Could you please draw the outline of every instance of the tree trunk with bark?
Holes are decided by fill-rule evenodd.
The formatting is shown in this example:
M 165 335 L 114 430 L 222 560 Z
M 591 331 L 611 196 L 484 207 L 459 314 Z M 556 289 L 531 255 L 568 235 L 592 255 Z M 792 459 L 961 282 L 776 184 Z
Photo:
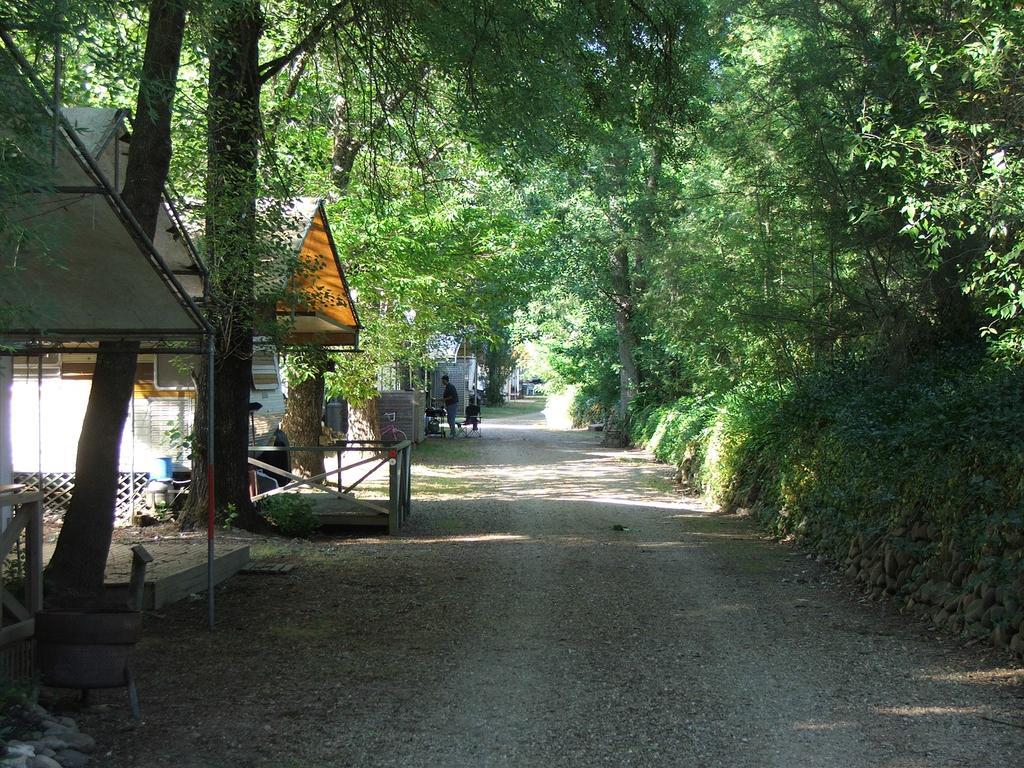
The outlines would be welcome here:
M 291 444 L 301 446 L 317 446 L 322 433 L 322 415 L 324 402 L 325 386 L 323 373 L 319 371 L 302 381 L 289 385 L 289 394 L 286 414 L 283 423 L 283 428 Z M 292 470 L 295 474 L 310 477 L 324 472 L 324 454 L 320 452 L 294 452 L 290 454 Z
M 349 404 L 349 431 L 347 435 L 348 440 L 380 440 L 379 398 L 374 398 L 369 401 L 358 406 Z
M 46 570 L 51 591 L 68 595 L 102 591 L 105 570 L 114 524 L 121 439 L 133 390 L 139 345 L 133 342 L 105 342 L 99 347 L 87 409 L 78 446 L 75 488 L 54 553 Z M 148 238 L 153 239 L 171 156 L 171 112 L 176 85 L 186 14 L 184 0 L 153 0 L 150 7 L 145 53 L 136 110 L 133 135 L 122 198 Z
M 251 365 L 256 316 L 254 279 L 258 182 L 258 148 L 260 124 L 260 89 L 258 45 L 264 26 L 259 0 L 235 0 L 225 4 L 215 26 L 209 48 L 210 62 L 208 121 L 208 154 L 206 255 L 211 277 L 210 314 L 218 330 L 214 383 L 215 434 L 214 473 L 217 510 L 232 510 L 236 525 L 257 529 L 262 523 L 251 501 L 248 486 L 248 423 L 252 376 Z M 183 521 L 186 525 L 204 520 L 206 509 L 208 448 L 203 442 L 197 450 L 189 508 Z M 207 400 L 206 376 L 199 376 L 197 423 Z
M 139 343 L 103 342 L 98 351 L 89 398 L 78 446 L 75 481 L 70 505 L 63 522 L 54 553 L 47 567 L 47 580 L 50 591 L 74 599 L 74 595 L 101 591 L 114 524 L 121 441 L 134 384 Z
M 613 297 L 620 369 L 620 417 L 624 419 L 635 394 L 639 376 L 635 355 L 638 341 L 632 325 L 633 305 L 629 265 L 629 251 L 623 243 L 613 248 L 610 258 L 610 274 Z

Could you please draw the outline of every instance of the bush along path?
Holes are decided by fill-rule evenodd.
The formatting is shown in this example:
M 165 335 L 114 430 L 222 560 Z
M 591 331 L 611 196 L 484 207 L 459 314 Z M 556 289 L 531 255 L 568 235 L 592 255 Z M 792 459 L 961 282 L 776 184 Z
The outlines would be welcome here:
M 600 433 L 547 430 L 537 403 L 518 403 L 506 410 L 486 412 L 479 440 L 430 440 L 415 450 L 413 515 L 398 536 L 319 534 L 311 540 L 253 540 L 257 560 L 294 564 L 289 573 L 236 575 L 217 591 L 218 629 L 206 631 L 204 600 L 184 601 L 148 615 L 133 661 L 144 719 L 127 730 L 123 692 L 95 692 L 122 719 L 98 716 L 91 708 L 72 714 L 96 740 L 104 768 L 168 768 L 441 766 L 445 768 L 514 767 L 728 766 L 734 768 L 829 766 L 845 768 L 1015 765 L 1024 751 L 1021 672 L 1002 650 L 963 645 L 892 610 L 893 602 L 864 599 L 845 576 L 807 552 L 764 538 L 749 516 L 712 513 L 697 500 L 679 495 L 668 468 L 639 451 L 603 448 Z
M 767 531 L 780 537 L 791 537 L 835 562 L 876 598 L 885 595 L 971 642 L 985 641 L 1024 657 L 1024 485 L 1020 480 L 1024 467 L 1024 372 L 985 360 L 976 354 L 952 353 L 920 361 L 894 375 L 866 365 L 826 371 L 780 391 L 778 387 L 749 387 L 721 399 L 683 398 L 673 405 L 645 410 L 634 422 L 633 439 L 649 446 L 658 458 L 676 465 L 679 478 L 702 491 L 725 509 L 748 509 Z

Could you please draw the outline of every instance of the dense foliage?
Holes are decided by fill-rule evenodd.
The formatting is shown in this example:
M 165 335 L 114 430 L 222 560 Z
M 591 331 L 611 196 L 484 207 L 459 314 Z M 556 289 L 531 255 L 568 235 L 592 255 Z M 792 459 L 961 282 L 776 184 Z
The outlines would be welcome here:
M 811 535 L 832 550 L 852 533 L 926 516 L 963 550 L 977 552 L 991 532 L 1018 525 L 1021 427 L 1014 420 L 1024 328 L 1024 276 L 1021 269 L 1024 8 L 991 0 L 875 0 L 601 1 L 574 3 L 406 0 L 296 4 L 287 0 L 192 1 L 175 111 L 173 178 L 208 231 L 203 243 L 222 288 L 209 309 L 225 328 L 259 324 L 269 297 L 252 275 L 281 249 L 271 205 L 301 194 L 323 198 L 364 326 L 362 355 L 335 359 L 289 350 L 292 385 L 325 375 L 327 391 L 358 403 L 373 396 L 380 367 L 427 363 L 440 338 L 470 339 L 489 346 L 491 368 L 502 372 L 525 342 L 539 352 L 529 364 L 552 391 L 571 387 L 577 424 L 623 419 L 629 433 L 725 505 L 753 508 L 773 531 Z M 70 3 L 62 25 L 65 100 L 83 104 L 133 105 L 146 15 L 136 3 Z M 213 238 L 237 218 L 211 208 L 222 158 L 207 142 L 212 125 L 230 128 L 248 128 L 240 210 L 260 220 L 238 234 L 245 247 L 233 250 Z M 214 83 L 230 93 L 231 79 L 212 75 L 245 22 L 258 84 L 244 119 L 226 120 L 211 101 Z M 0 2 L 0 20 L 17 19 L 16 34 L 48 84 L 55 65 L 55 24 L 46 2 Z M 0 156 L 0 192 L 12 194 L 29 182 L 20 157 Z M 5 238 L 20 235 L 2 220 Z
M 1017 4 L 970 0 L 949 3 L 813 2 L 809 0 L 753 0 L 726 4 L 710 14 L 717 44 L 705 93 L 706 113 L 692 130 L 676 130 L 677 151 L 664 158 L 655 195 L 633 199 L 655 215 L 630 263 L 636 291 L 630 313 L 637 395 L 629 412 L 631 438 L 679 468 L 680 478 L 729 509 L 747 508 L 777 534 L 803 536 L 838 558 L 859 534 L 888 534 L 922 520 L 937 528 L 947 550 L 976 562 L 990 556 L 997 542 L 1020 540 L 1024 429 L 1012 415 L 1020 409 L 1021 259 L 1021 39 L 1024 10 Z M 572 387 L 577 424 L 609 418 L 620 401 L 624 332 L 609 309 L 618 299 L 595 267 L 614 258 L 614 207 L 597 205 L 593 192 L 567 186 L 561 210 L 565 279 L 530 318 L 529 331 L 547 353 L 538 366 L 551 387 Z
M 947 549 L 976 560 L 1024 527 L 1022 488 L 1019 469 L 1024 461 L 1024 434 L 1017 424 L 1024 394 L 1024 379 L 1018 369 L 952 351 L 888 374 L 869 362 L 817 374 L 781 388 L 762 385 L 738 388 L 715 403 L 685 397 L 670 407 L 649 410 L 634 425 L 634 437 L 649 443 L 659 458 L 677 464 L 690 481 L 727 509 L 748 508 L 773 533 L 802 537 L 840 560 L 858 534 L 885 533 L 921 520 L 939 528 Z

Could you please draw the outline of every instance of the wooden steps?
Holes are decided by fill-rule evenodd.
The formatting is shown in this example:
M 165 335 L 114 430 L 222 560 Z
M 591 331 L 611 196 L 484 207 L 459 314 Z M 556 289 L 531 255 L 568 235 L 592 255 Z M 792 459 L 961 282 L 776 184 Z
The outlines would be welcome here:
M 345 496 L 341 498 L 325 495 L 309 495 L 321 526 L 342 526 L 387 528 L 389 526 L 388 499 L 369 499 L 356 501 L 352 496 Z

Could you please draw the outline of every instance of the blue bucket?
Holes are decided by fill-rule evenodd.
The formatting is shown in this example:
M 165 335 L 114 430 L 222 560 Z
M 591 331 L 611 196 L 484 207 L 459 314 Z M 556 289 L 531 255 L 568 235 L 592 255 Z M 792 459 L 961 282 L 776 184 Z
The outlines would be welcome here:
M 171 480 L 173 476 L 173 462 L 171 457 L 159 457 L 154 460 L 150 473 L 151 480 L 158 480 L 162 481 Z

